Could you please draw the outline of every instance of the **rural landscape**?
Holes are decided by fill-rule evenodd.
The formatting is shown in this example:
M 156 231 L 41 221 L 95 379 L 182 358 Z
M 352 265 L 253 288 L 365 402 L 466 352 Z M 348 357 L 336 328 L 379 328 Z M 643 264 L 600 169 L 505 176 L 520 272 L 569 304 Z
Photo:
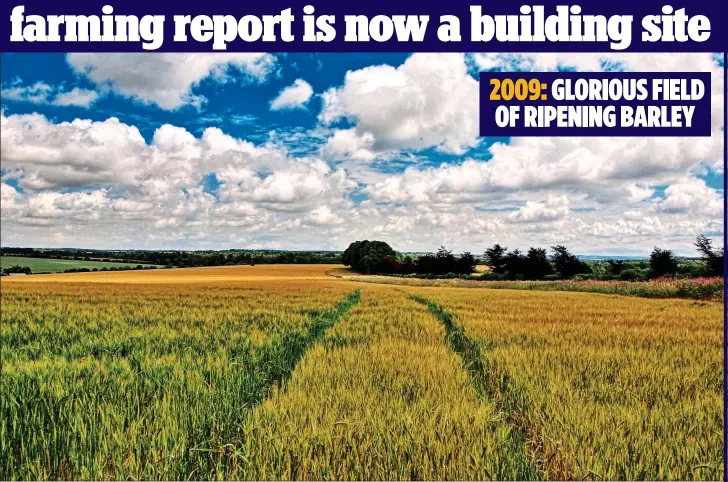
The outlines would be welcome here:
M 606 52 L 602 53 L 242 52 L 224 52 L 65 52 L 0 53 L 0 480 L 720 480 L 724 475 L 724 161 L 725 57 L 710 53 Z M 701 72 L 711 77 L 703 99 L 711 110 L 709 136 L 480 136 L 482 72 L 586 72 L 600 75 Z
M 357 256 L 378 250 L 390 264 L 384 243 L 352 243 L 341 264 L 267 264 L 6 276 L 2 280 L 2 382 L 0 402 L 0 479 L 334 479 L 357 480 L 406 479 L 719 479 L 722 471 L 722 284 L 708 296 L 680 296 L 659 286 L 681 282 L 677 278 L 646 281 L 534 281 L 552 287 L 541 289 L 516 285 L 525 282 L 363 274 Z M 646 285 L 631 292 L 567 292 L 592 283 Z M 441 252 L 406 261 L 422 265 L 453 255 Z M 499 268 L 496 257 L 485 256 L 484 274 Z M 450 260 L 462 264 L 463 255 Z

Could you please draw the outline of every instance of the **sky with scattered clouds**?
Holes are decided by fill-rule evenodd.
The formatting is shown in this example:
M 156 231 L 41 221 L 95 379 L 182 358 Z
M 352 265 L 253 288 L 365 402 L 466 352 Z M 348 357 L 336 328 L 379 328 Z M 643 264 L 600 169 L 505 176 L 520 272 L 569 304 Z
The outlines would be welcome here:
M 578 254 L 645 255 L 656 245 L 694 256 L 692 244 L 698 233 L 718 238 L 723 235 L 723 57 L 709 54 L 359 54 L 151 53 L 6 54 L 2 54 L 0 152 L 2 184 L 0 242 L 4 246 L 170 249 L 270 248 L 275 249 L 343 249 L 356 239 L 381 239 L 401 251 L 433 251 L 443 244 L 458 252 L 468 250 L 479 253 L 496 241 L 511 248 L 565 244 Z M 700 138 L 493 138 L 478 136 L 478 75 L 479 70 L 530 71 L 579 70 L 707 71 L 712 73 L 712 136 Z

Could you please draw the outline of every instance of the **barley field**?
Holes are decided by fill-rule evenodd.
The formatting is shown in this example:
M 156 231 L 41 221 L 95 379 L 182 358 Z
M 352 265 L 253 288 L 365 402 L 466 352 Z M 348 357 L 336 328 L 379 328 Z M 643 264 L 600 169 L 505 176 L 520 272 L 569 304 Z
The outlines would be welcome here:
M 272 265 L 148 271 L 43 275 L 2 279 L 0 422 L 0 479 L 342 479 L 346 480 L 437 479 L 673 479 L 718 480 L 722 473 L 722 304 L 714 301 L 639 298 L 589 293 L 384 285 L 327 276 L 336 266 Z
M 412 291 L 418 299 L 425 300 L 439 318 L 451 318 L 473 343 L 490 392 L 512 416 L 514 424 L 527 434 L 531 448 L 542 460 L 545 477 L 560 479 L 715 479 L 721 477 L 723 424 L 722 307 L 721 303 L 680 300 L 654 300 L 581 293 L 524 292 L 489 290 L 428 289 Z

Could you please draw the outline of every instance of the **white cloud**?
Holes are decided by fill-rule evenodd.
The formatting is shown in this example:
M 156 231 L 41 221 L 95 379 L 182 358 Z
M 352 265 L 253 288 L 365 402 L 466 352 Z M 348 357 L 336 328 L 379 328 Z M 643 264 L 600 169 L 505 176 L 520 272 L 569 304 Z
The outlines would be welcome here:
M 307 217 L 307 220 L 311 223 L 317 225 L 332 225 L 341 224 L 343 221 L 341 217 L 330 210 L 329 206 L 323 205 L 311 211 Z
M 90 222 L 100 217 L 100 212 L 109 202 L 106 190 L 100 189 L 86 192 L 61 193 L 57 192 L 43 192 L 28 196 L 25 214 L 27 218 L 49 222 L 53 220 L 59 220 L 64 223 L 75 220 L 83 220 L 83 222 Z
M 48 189 L 62 187 L 78 187 L 102 183 L 135 183 L 143 174 L 143 158 L 147 149 L 145 142 L 137 128 L 120 123 L 115 117 L 102 122 L 77 119 L 71 122 L 53 123 L 40 114 L 15 115 L 7 116 L 3 114 L 0 126 L 0 156 L 4 169 L 23 168 L 24 175 L 19 182 L 21 187 L 32 189 Z
M 193 94 L 193 88 L 206 78 L 211 77 L 216 81 L 222 83 L 234 80 L 229 74 L 233 71 L 244 75 L 245 80 L 259 82 L 264 80 L 273 71 L 275 64 L 275 57 L 269 54 L 259 53 L 118 53 L 69 53 L 66 61 L 78 73 L 83 75 L 102 88 L 107 88 L 119 94 L 139 101 L 146 104 L 154 104 L 165 110 L 174 110 L 188 104 L 199 108 L 206 100 L 202 95 Z
M 9 212 L 17 210 L 18 206 L 21 196 L 15 188 L 4 182 L 0 186 L 0 204 L 2 207 L 3 212 Z
M 88 106 L 96 101 L 99 96 L 97 92 L 76 87 L 71 90 L 71 91 L 59 93 L 54 101 L 55 105 L 64 106 Z
M 270 109 L 273 110 L 281 110 L 303 108 L 313 95 L 313 89 L 309 83 L 302 79 L 296 79 L 292 85 L 283 89 L 275 99 L 271 102 Z
M 322 152 L 333 157 L 348 157 L 355 160 L 366 161 L 371 161 L 378 155 L 374 152 L 376 139 L 372 133 L 358 134 L 355 128 L 349 129 L 339 129 L 335 130 L 332 136 L 328 138 Z
M 356 184 L 348 178 L 346 172 L 342 169 L 333 170 L 323 161 L 316 159 L 298 159 L 288 163 L 286 167 L 265 176 L 250 170 L 236 170 L 222 171 L 217 175 L 222 184 L 218 190 L 222 199 L 236 202 L 253 203 L 275 211 L 298 212 L 310 210 L 322 200 L 328 200 L 331 204 L 347 204 L 343 199 L 344 193 L 354 188 Z
M 154 204 L 149 202 L 137 201 L 120 198 L 114 201 L 113 206 L 113 210 L 121 212 L 128 212 L 135 213 L 147 211 L 153 208 Z
M 652 197 L 655 192 L 655 190 L 646 185 L 635 184 L 627 187 L 629 193 L 628 202 L 638 202 L 643 201 Z
M 668 213 L 685 213 L 695 216 L 719 218 L 723 211 L 723 200 L 721 195 L 715 190 L 707 186 L 704 180 L 696 178 L 690 178 L 678 183 L 672 184 L 665 189 L 665 199 L 658 204 L 659 210 Z
M 330 124 L 342 119 L 347 119 L 355 125 L 354 130 L 346 135 L 350 138 L 359 137 L 360 141 L 349 140 L 348 144 L 360 145 L 369 143 L 374 151 L 386 151 L 406 149 L 423 149 L 431 147 L 450 153 L 461 153 L 478 143 L 478 84 L 468 73 L 464 54 L 429 54 L 415 53 L 398 67 L 380 65 L 347 72 L 343 86 L 329 90 L 323 94 L 324 106 L 319 118 L 322 122 Z M 327 146 L 331 149 L 347 149 L 347 144 L 333 141 Z M 338 154 L 350 153 L 339 150 Z
M 508 220 L 512 222 L 546 222 L 553 221 L 565 218 L 569 213 L 569 203 L 568 196 L 550 196 L 546 201 L 542 202 L 529 201 L 517 211 L 508 215 Z
M 669 184 L 708 167 L 717 170 L 722 163 L 722 118 L 714 114 L 723 110 L 715 104 L 722 103 L 722 71 L 709 54 L 627 55 L 610 55 L 605 59 L 602 54 L 555 55 L 483 54 L 474 58 L 486 59 L 488 67 L 499 61 L 504 67 L 517 60 L 523 62 L 530 61 L 543 68 L 574 64 L 606 67 L 617 64 L 636 68 L 641 65 L 652 70 L 706 70 L 712 73 L 713 120 L 711 137 L 689 138 L 512 138 L 509 144 L 497 143 L 490 147 L 491 159 L 487 162 L 468 160 L 457 164 L 425 169 L 409 168 L 402 174 L 386 178 L 368 186 L 366 190 L 376 200 L 390 202 L 469 202 L 491 198 L 497 193 L 554 189 L 571 189 L 586 193 L 601 201 L 624 196 L 625 190 L 633 202 L 649 198 L 653 192 L 649 185 Z
M 3 171 L 2 200 L 2 242 L 6 245 L 66 245 L 102 247 L 193 248 L 263 247 L 343 249 L 354 239 L 383 239 L 399 250 L 432 250 L 443 244 L 456 250 L 479 252 L 496 241 L 515 249 L 564 243 L 575 252 L 585 254 L 645 254 L 656 245 L 692 255 L 695 235 L 722 233 L 722 193 L 697 177 L 722 165 L 722 105 L 722 71 L 708 54 L 638 55 L 624 59 L 600 54 L 538 55 L 531 68 L 552 69 L 559 65 L 591 69 L 706 69 L 713 73 L 713 136 L 709 138 L 519 138 L 432 168 L 432 161 L 405 151 L 434 147 L 447 152 L 466 152 L 477 139 L 477 86 L 471 76 L 477 57 L 469 56 L 470 75 L 462 56 L 415 54 L 399 67 L 374 66 L 349 73 L 341 86 L 326 92 L 320 124 L 314 130 L 275 131 L 262 143 L 234 137 L 216 126 L 192 132 L 180 126 L 162 125 L 147 143 L 136 127 L 116 120 L 56 122 L 37 114 L 2 116 L 0 151 Z M 301 138 L 315 138 L 325 158 L 293 155 Z M 171 99 L 194 103 L 196 80 L 177 88 Z M 200 185 L 208 173 L 214 173 L 219 184 L 212 195 Z M 497 66 L 525 60 L 517 55 L 486 59 Z M 156 88 L 147 86 L 141 95 L 157 96 Z M 395 174 L 395 167 L 409 164 L 409 168 Z M 364 194 L 369 200 L 353 202 Z
M 237 244 L 257 236 L 289 235 L 293 232 L 303 232 L 316 226 L 338 226 L 352 206 L 347 194 L 357 186 L 341 168 L 333 169 L 321 159 L 292 157 L 274 145 L 257 145 L 231 136 L 216 128 L 207 128 L 199 138 L 178 126 L 164 125 L 155 132 L 150 143 L 146 143 L 135 127 L 126 125 L 113 118 L 100 122 L 79 119 L 55 124 L 39 114 L 6 116 L 2 114 L 2 167 L 6 172 L 2 186 L 3 241 L 27 244 L 23 238 L 52 245 L 56 240 L 53 233 L 64 232 L 64 243 L 104 245 L 110 242 L 139 246 L 139 235 L 158 236 L 171 243 L 178 239 L 189 243 L 193 233 L 206 233 L 194 242 L 209 242 L 207 237 Z M 214 171 L 220 184 L 214 197 L 201 187 L 202 176 Z M 7 182 L 16 182 L 23 190 L 18 190 Z M 312 231 L 311 236 L 319 236 L 319 231 Z
M 19 102 L 27 102 L 35 104 L 41 104 L 61 106 L 67 106 L 88 107 L 99 98 L 99 94 L 94 91 L 75 87 L 69 91 L 64 90 L 63 86 L 52 86 L 44 82 L 37 82 L 31 85 L 24 84 L 20 79 L 16 79 L 11 83 L 2 87 L 2 96 L 3 100 L 9 100 Z
M 41 104 L 42 103 L 46 103 L 54 88 L 44 82 L 37 82 L 31 85 L 23 85 L 21 80 L 16 79 L 12 84 L 2 87 L 2 96 L 4 100 L 22 101 Z

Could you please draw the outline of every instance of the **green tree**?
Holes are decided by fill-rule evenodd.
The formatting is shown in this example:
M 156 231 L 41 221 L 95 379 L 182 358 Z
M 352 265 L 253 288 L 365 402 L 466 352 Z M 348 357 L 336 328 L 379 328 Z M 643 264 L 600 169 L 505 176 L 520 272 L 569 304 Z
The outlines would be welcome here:
M 590 267 L 576 256 L 570 253 L 566 247 L 562 245 L 552 246 L 552 259 L 555 268 L 560 274 L 562 278 L 570 278 L 578 274 L 589 273 L 591 272 Z
M 455 264 L 455 272 L 459 274 L 464 274 L 468 275 L 473 273 L 475 271 L 476 261 L 475 257 L 469 252 L 464 252 L 460 257 L 456 259 Z
M 656 277 L 669 275 L 673 275 L 677 272 L 678 262 L 671 250 L 664 250 L 656 246 L 649 257 L 650 269 L 649 276 L 653 278 Z
M 506 263 L 506 258 L 507 248 L 496 243 L 493 247 L 486 249 L 484 255 L 485 262 L 491 269 L 494 273 L 501 274 L 505 273 Z
M 531 247 L 526 255 L 525 266 L 525 279 L 539 280 L 542 279 L 553 272 L 553 268 L 550 262 L 549 262 L 546 250 L 541 248 L 535 248 Z
M 525 278 L 526 258 L 518 248 L 504 255 L 504 268 L 505 272 L 509 278 L 517 279 L 521 279 Z
M 365 240 L 354 242 L 346 249 L 342 258 L 344 264 L 359 272 L 370 274 L 382 272 L 389 264 L 395 262 L 396 257 L 396 253 L 386 242 Z
M 618 276 L 619 276 L 622 271 L 624 270 L 625 266 L 625 264 L 623 260 L 608 260 L 609 270 L 613 275 Z
M 715 250 L 712 246 L 712 241 L 704 235 L 702 233 L 697 239 L 695 245 L 701 256 L 702 261 L 705 267 L 706 274 L 710 276 L 723 276 L 724 272 L 724 254 L 723 249 Z

